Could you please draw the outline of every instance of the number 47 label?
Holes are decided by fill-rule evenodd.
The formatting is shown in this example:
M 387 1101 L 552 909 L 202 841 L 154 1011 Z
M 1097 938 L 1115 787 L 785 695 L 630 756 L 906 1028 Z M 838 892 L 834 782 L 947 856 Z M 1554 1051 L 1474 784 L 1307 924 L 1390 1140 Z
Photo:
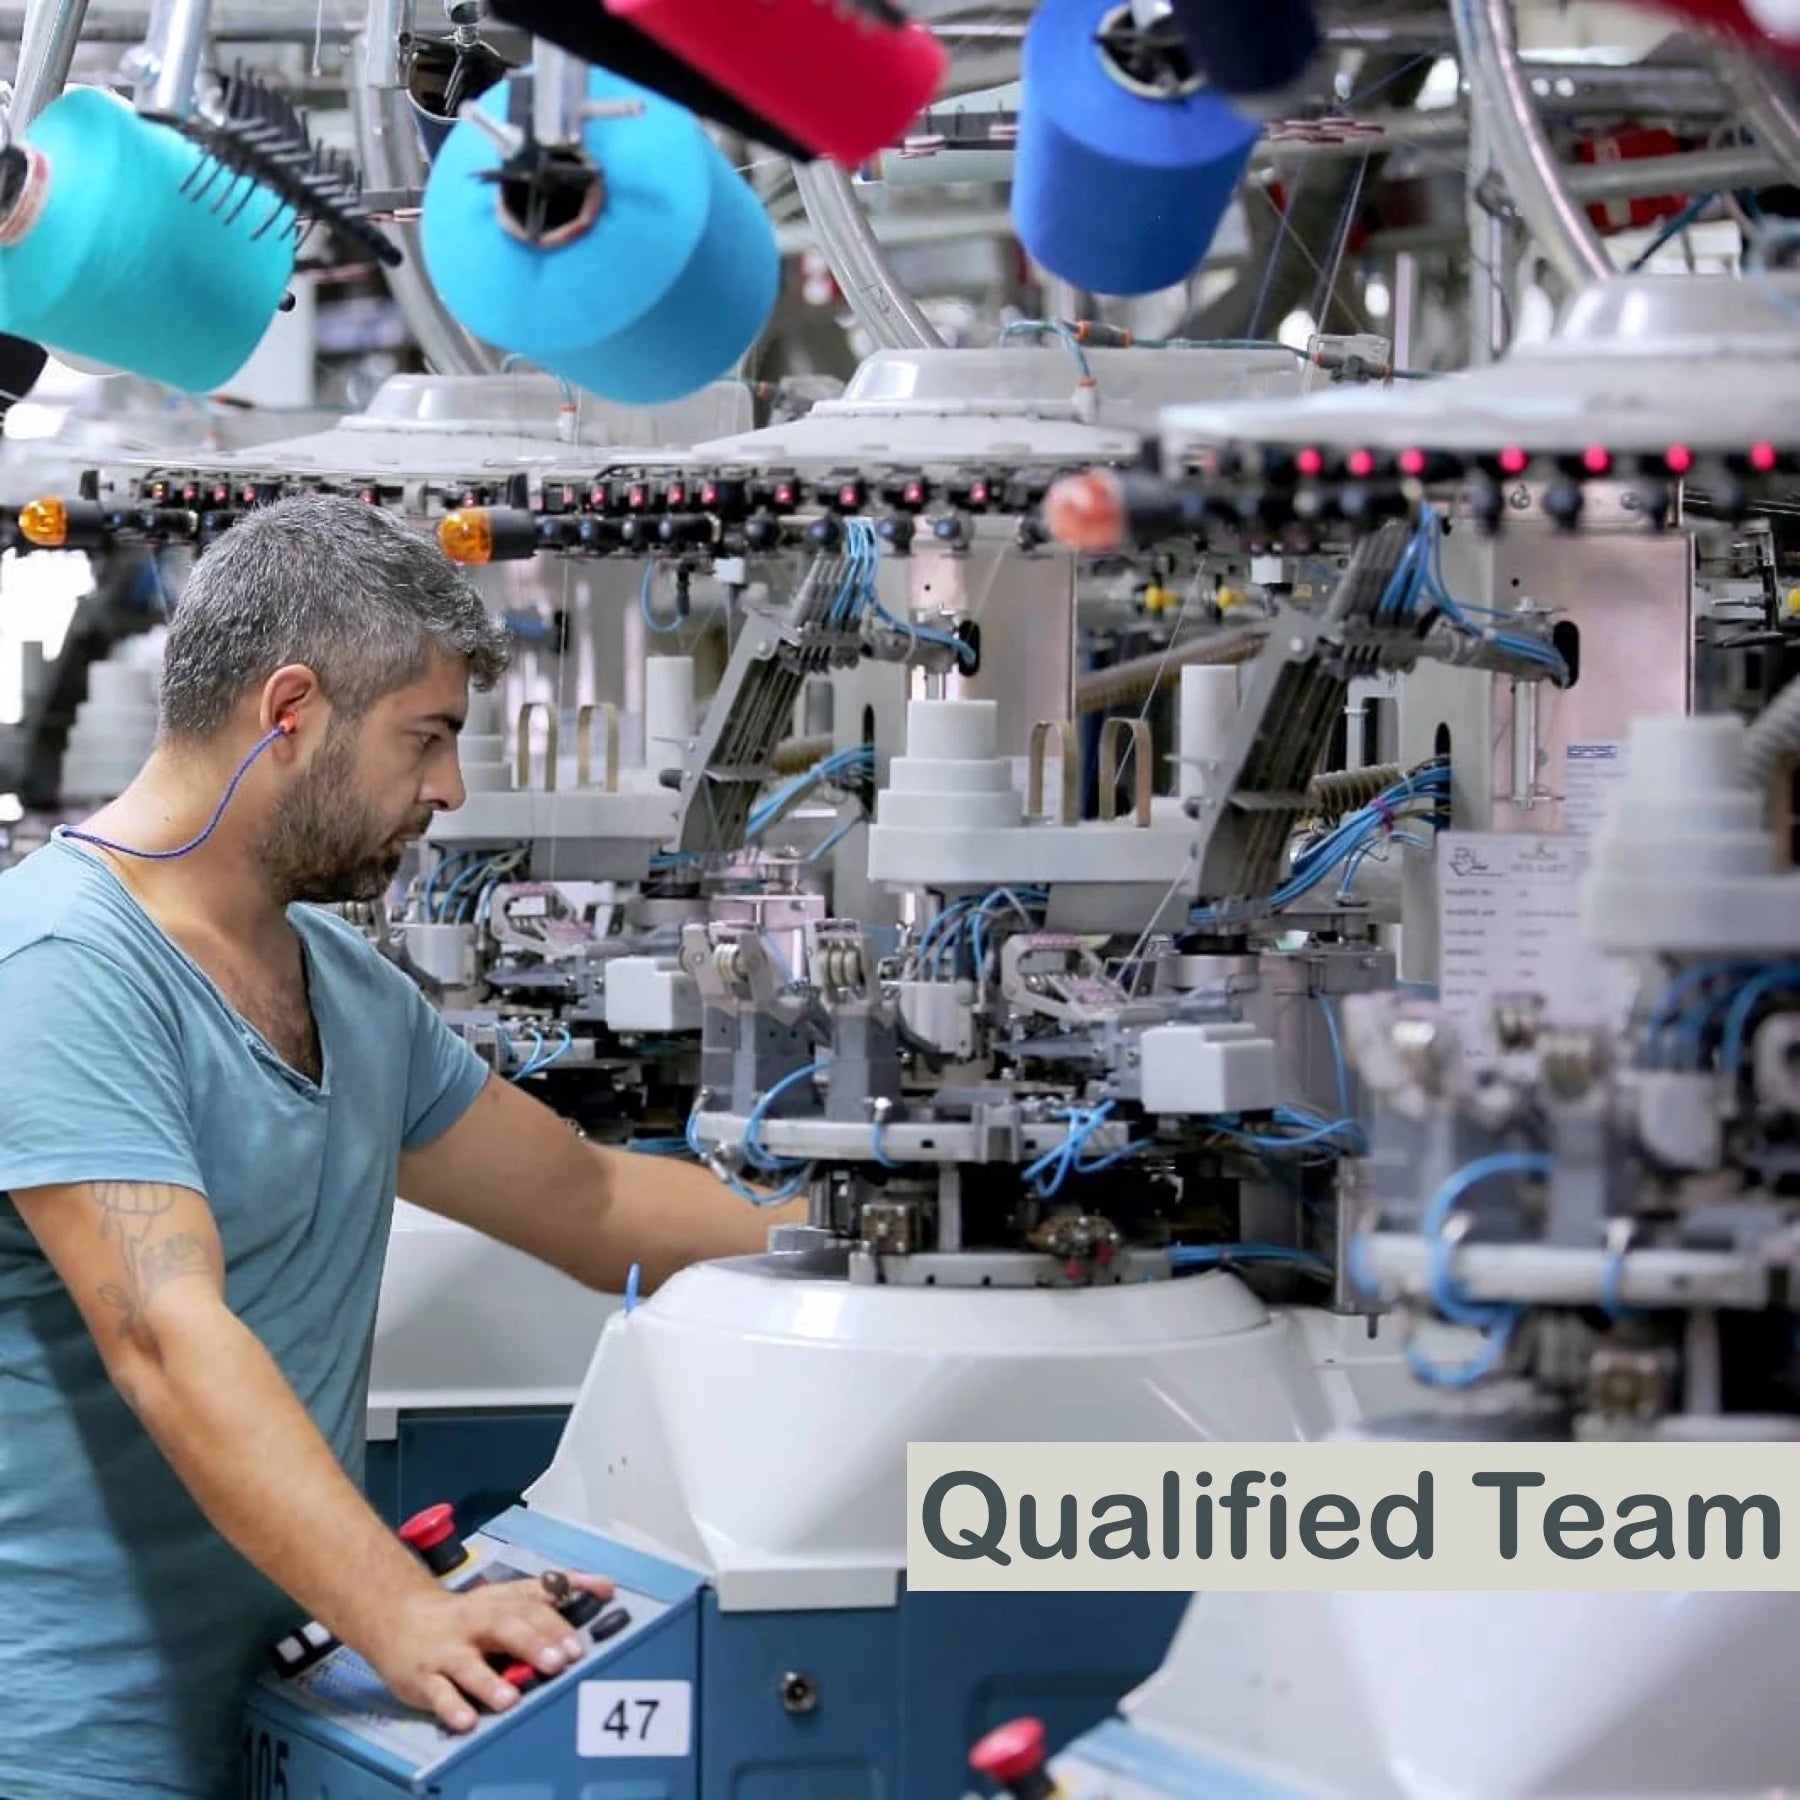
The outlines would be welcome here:
M 691 1749 L 692 1684 L 686 1681 L 586 1681 L 578 1689 L 577 1752 L 580 1757 L 686 1757 Z

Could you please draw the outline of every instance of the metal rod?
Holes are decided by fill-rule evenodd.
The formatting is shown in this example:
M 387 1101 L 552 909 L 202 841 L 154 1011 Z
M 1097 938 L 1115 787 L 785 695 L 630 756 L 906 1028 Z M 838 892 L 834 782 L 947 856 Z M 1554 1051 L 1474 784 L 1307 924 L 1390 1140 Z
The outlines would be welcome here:
M 1419 297 L 1419 272 L 1417 255 L 1409 251 L 1400 251 L 1394 257 L 1390 288 L 1391 336 L 1393 359 L 1396 368 L 1413 367 L 1414 343 Z
M 1472 202 L 1471 217 L 1479 216 L 1479 236 L 1483 244 L 1483 266 L 1473 273 L 1481 303 L 1480 343 L 1471 347 L 1471 360 L 1479 365 L 1489 365 L 1504 355 L 1509 340 L 1508 321 L 1513 272 L 1507 222 L 1494 213 L 1478 213 Z
M 586 66 L 570 54 L 542 38 L 533 39 L 533 129 L 539 144 L 567 146 L 579 145 L 582 139 L 582 107 L 586 97 Z
M 87 8 L 87 0 L 28 0 L 7 123 L 15 136 L 21 133 L 65 87 Z
M 1779 178 L 1781 173 L 1775 157 L 1761 148 L 1725 148 L 1613 163 L 1578 165 L 1562 172 L 1565 194 L 1581 200 L 1706 191 L 1713 189 L 1765 185 Z
M 193 111 L 196 84 L 207 39 L 212 0 L 157 0 L 142 51 L 143 80 L 136 87 L 135 98 L 138 110 L 166 118 L 186 119 Z
M 989 208 L 965 210 L 939 210 L 886 214 L 870 223 L 879 243 L 898 246 L 917 243 L 957 241 L 1010 236 L 1015 228 L 1009 211 Z M 822 246 L 818 230 L 808 222 L 777 228 L 777 244 L 783 256 Z
M 1695 116 L 1718 116 L 1732 111 L 1731 97 L 1714 72 L 1707 68 L 1657 64 L 1608 66 L 1541 61 L 1521 57 L 1518 63 L 1541 114 L 1590 113 L 1602 108 L 1616 108 L 1626 112 L 1677 113 Z
M 357 75 L 348 92 L 353 141 L 368 189 L 421 192 L 427 171 L 399 69 L 399 38 L 407 22 L 405 0 L 370 0 L 365 31 L 358 44 Z M 488 374 L 500 371 L 500 355 L 468 334 L 448 311 L 425 272 L 419 248 L 420 234 L 417 222 L 396 220 L 391 229 L 405 260 L 384 271 L 394 297 L 430 368 L 440 374 Z
M 1513 713 L 1513 782 L 1512 805 L 1519 810 L 1533 809 L 1537 792 L 1538 758 L 1538 724 L 1537 707 L 1538 687 L 1535 682 L 1515 681 L 1512 685 Z
M 1469 81 L 1472 105 L 1478 110 L 1495 165 L 1528 232 L 1566 284 L 1573 289 L 1612 275 L 1612 263 L 1588 219 L 1571 194 L 1537 115 L 1536 103 L 1518 60 L 1511 0 L 1453 0 L 1452 11 L 1459 47 L 1459 61 Z
M 1800 181 L 1800 108 L 1791 87 L 1784 85 L 1764 63 L 1735 48 L 1720 46 L 1714 57 L 1714 70 L 1753 132 L 1759 146 L 1775 162 L 1788 181 Z
M 794 164 L 795 183 L 820 246 L 858 321 L 877 348 L 941 348 L 941 339 L 897 279 L 846 174 L 833 163 Z

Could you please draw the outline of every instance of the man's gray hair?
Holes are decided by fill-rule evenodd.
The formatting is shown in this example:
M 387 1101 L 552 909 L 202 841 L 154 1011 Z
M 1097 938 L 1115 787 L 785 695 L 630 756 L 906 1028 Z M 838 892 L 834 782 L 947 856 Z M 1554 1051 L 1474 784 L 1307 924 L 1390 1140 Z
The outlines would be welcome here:
M 351 718 L 425 673 L 432 650 L 467 658 L 475 687 L 491 688 L 507 666 L 506 634 L 471 584 L 435 544 L 380 507 L 340 497 L 307 494 L 257 510 L 217 539 L 196 562 L 174 615 L 165 648 L 161 695 L 161 727 L 170 738 L 205 741 L 223 728 L 245 693 L 286 664 L 311 667 L 333 709 Z

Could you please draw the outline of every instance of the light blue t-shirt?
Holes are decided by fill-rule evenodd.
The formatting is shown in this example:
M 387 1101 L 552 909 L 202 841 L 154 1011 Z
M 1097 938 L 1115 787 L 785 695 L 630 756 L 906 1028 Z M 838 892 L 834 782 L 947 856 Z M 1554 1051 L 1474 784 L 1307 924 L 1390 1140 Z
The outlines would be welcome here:
M 304 949 L 325 1071 L 317 1087 L 283 1062 L 96 857 L 59 839 L 0 877 L 0 1695 L 0 1795 L 10 1800 L 215 1800 L 233 1790 L 241 1698 L 271 1636 L 292 1621 L 294 1608 L 213 1530 L 111 1383 L 75 1306 L 7 1195 L 32 1186 L 102 1180 L 181 1183 L 207 1195 L 224 1245 L 229 1306 L 264 1344 L 353 1479 L 361 1480 L 368 1362 L 400 1154 L 448 1130 L 481 1091 L 486 1066 L 439 1021 L 412 983 L 337 917 L 308 907 L 290 909 Z

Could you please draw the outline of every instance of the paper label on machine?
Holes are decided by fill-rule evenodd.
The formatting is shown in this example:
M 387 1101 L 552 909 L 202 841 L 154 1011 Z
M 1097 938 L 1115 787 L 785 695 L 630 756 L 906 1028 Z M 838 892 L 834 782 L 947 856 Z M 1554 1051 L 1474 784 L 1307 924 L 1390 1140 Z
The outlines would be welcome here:
M 685 1757 L 691 1752 L 691 1682 L 666 1680 L 585 1681 L 578 1694 L 577 1755 L 586 1758 L 615 1757 Z
M 1591 839 L 1599 829 L 1625 771 L 1624 746 L 1616 742 L 1569 743 L 1565 752 L 1564 801 L 1564 830 L 1584 841 Z
M 1451 832 L 1439 837 L 1437 855 L 1440 922 L 1440 1003 L 1458 1029 L 1467 1056 L 1492 1054 L 1494 1003 L 1505 998 L 1537 996 L 1550 1016 L 1563 1023 L 1622 1023 L 1630 1003 L 1629 974 L 1621 964 L 1594 952 L 1580 937 L 1578 897 L 1584 857 L 1581 841 L 1569 836 Z

